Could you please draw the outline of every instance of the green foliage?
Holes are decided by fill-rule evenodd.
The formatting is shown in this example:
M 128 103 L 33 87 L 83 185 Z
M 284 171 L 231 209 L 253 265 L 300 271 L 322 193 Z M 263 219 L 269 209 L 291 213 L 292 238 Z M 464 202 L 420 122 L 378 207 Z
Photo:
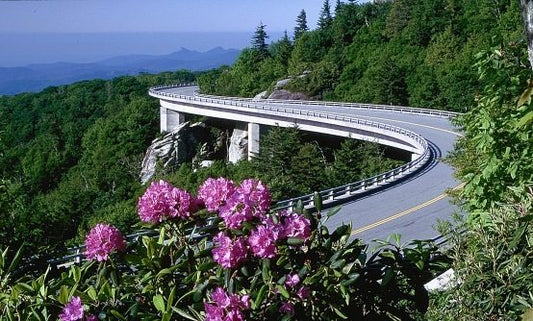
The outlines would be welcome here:
M 329 0 L 325 0 L 322 7 L 321 11 L 319 15 L 319 19 L 317 24 L 319 29 L 326 29 L 330 27 L 332 23 L 333 19 L 331 12 Z
M 465 130 L 465 136 L 459 140 L 455 151 L 451 158 L 452 163 L 457 169 L 457 176 L 466 183 L 461 195 L 465 206 L 475 217 L 483 213 L 508 197 L 513 196 L 518 199 L 527 192 L 527 188 L 533 181 L 533 152 L 532 147 L 533 127 L 521 125 L 520 121 L 530 113 L 532 106 L 525 100 L 517 107 L 517 100 L 531 76 L 531 70 L 527 66 L 526 48 L 521 44 L 511 44 L 511 45 L 479 54 L 477 66 L 479 71 L 480 81 L 486 85 L 483 91 L 477 98 L 477 106 L 459 118 L 458 122 Z
M 384 241 L 381 248 L 372 254 L 359 239 L 350 240 L 351 227 L 344 225 L 331 232 L 323 224 L 334 212 L 326 213 L 321 220 L 320 213 L 300 213 L 307 217 L 314 228 L 308 240 L 296 239 L 279 240 L 276 245 L 278 255 L 270 260 L 250 256 L 237 267 L 224 268 L 214 261 L 211 253 L 213 246 L 212 237 L 222 231 L 233 238 L 246 236 L 257 222 L 250 222 L 238 230 L 227 229 L 214 214 L 201 209 L 188 219 L 170 219 L 152 227 L 160 237 L 141 236 L 130 243 L 126 253 L 113 254 L 107 262 L 87 262 L 62 269 L 49 268 L 42 274 L 34 276 L 28 273 L 13 279 L 11 272 L 21 266 L 16 258 L 11 260 L 6 251 L 0 252 L 0 318 L 7 320 L 55 320 L 63 307 L 75 296 L 81 297 L 86 315 L 92 314 L 106 320 L 173 320 L 178 319 L 205 320 L 204 304 L 215 288 L 221 287 L 228 293 L 250 296 L 250 308 L 243 311 L 250 320 L 339 320 L 351 318 L 366 320 L 413 320 L 427 310 L 428 295 L 422 285 L 440 270 L 440 255 L 432 245 L 424 242 L 417 242 L 405 247 L 399 245 L 399 238 L 395 235 L 392 242 Z M 299 275 L 298 288 L 303 287 L 309 290 L 309 298 L 299 297 L 296 286 L 288 286 L 285 282 L 289 274 Z M 282 302 L 294 303 L 295 315 L 280 313 Z M 269 217 L 275 220 L 279 215 L 270 212 Z
M 182 70 L 171 73 L 121 77 L 107 81 L 99 80 L 78 82 L 68 86 L 50 87 L 39 93 L 26 93 L 10 97 L 0 97 L 0 181 L 0 233 L 2 245 L 17 248 L 25 241 L 27 254 L 38 253 L 37 247 L 45 245 L 51 249 L 56 246 L 65 247 L 65 241 L 75 236 L 98 218 L 105 217 L 124 227 L 130 227 L 136 204 L 123 200 L 131 199 L 140 187 L 138 180 L 139 164 L 146 148 L 158 132 L 158 103 L 146 94 L 148 88 L 163 83 L 190 82 L 196 75 Z
M 454 261 L 453 266 L 456 276 L 460 283 L 452 289 L 433 297 L 429 315 L 441 320 L 520 320 L 520 316 L 533 307 L 533 291 L 531 287 L 533 283 L 533 271 L 531 267 L 533 263 L 533 228 L 532 224 L 533 216 L 533 195 L 531 191 L 518 203 L 502 204 L 487 211 L 486 215 L 491 224 L 468 224 L 468 231 L 461 235 L 455 235 L 453 246 L 450 250 L 450 254 Z M 463 228 L 467 225 L 463 221 Z
M 333 153 L 335 158 L 328 174 L 332 186 L 338 186 L 370 177 L 396 167 L 401 166 L 401 162 L 385 158 L 383 154 L 383 150 L 376 144 L 351 139 L 347 139 L 340 145 L 342 146 Z
M 246 64 L 238 61 L 227 73 L 227 69 L 220 71 L 219 86 L 201 87 L 205 93 L 229 94 L 250 97 L 267 88 L 273 81 L 291 76 L 299 76 L 286 86 L 289 90 L 302 92 L 311 97 L 335 100 L 387 104 L 398 104 L 450 110 L 463 112 L 475 106 L 474 96 L 483 89 L 484 84 L 478 81 L 474 67 L 475 54 L 497 44 L 523 39 L 523 28 L 517 1 L 497 0 L 438 1 L 434 0 L 399 0 L 360 4 L 355 2 L 337 3 L 333 18 L 328 0 L 324 2 L 317 30 L 306 31 L 307 24 L 301 12 L 296 21 L 294 43 L 287 68 L 278 68 L 276 59 Z M 267 71 L 266 75 L 257 75 L 257 70 Z
M 232 170 L 235 175 L 242 171 L 245 175 L 257 177 L 268 183 L 271 187 L 274 200 L 279 200 L 311 193 L 316 191 L 357 181 L 391 169 L 400 166 L 403 162 L 383 157 L 384 149 L 377 144 L 357 141 L 353 139 L 345 139 L 339 148 L 328 149 L 306 138 L 296 127 L 288 128 L 274 127 L 261 139 L 259 155 L 248 164 L 244 162 L 239 164 Z
M 302 9 L 299 15 L 297 16 L 296 21 L 296 25 L 294 29 L 294 40 L 296 41 L 301 35 L 309 30 L 307 23 L 307 19 L 305 10 Z
M 267 40 L 268 36 L 265 30 L 266 26 L 262 23 L 260 23 L 260 24 L 256 29 L 256 30 L 252 39 L 252 48 L 255 55 L 258 60 L 260 61 L 268 57 L 269 53 L 268 51 L 268 47 L 266 43 L 266 38 Z

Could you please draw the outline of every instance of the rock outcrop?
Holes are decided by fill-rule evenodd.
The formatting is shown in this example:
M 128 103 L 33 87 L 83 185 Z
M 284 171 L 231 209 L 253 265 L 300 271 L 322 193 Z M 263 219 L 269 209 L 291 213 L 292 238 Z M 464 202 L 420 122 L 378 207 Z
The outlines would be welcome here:
M 210 140 L 210 133 L 205 124 L 201 123 L 190 124 L 190 122 L 185 122 L 173 131 L 165 135 L 161 138 L 155 139 L 148 148 L 142 163 L 140 178 L 141 183 L 145 183 L 149 181 L 151 177 L 155 174 L 157 162 L 161 162 L 163 167 L 176 166 L 184 162 L 191 161 L 196 154 L 199 146 L 202 146 L 201 150 L 207 149 L 204 145 L 208 145 Z
M 230 145 L 228 149 L 228 161 L 231 163 L 235 163 L 244 158 L 248 156 L 248 133 L 246 129 L 234 128 L 230 141 Z
M 260 98 L 265 98 L 269 99 L 286 100 L 309 100 L 308 96 L 300 92 L 291 92 L 288 90 L 282 88 L 287 85 L 293 78 L 289 78 L 287 79 L 279 80 L 275 85 L 273 90 L 271 94 L 267 96 L 265 92 L 260 94 Z M 305 75 L 297 76 L 297 78 L 306 76 Z
M 268 99 L 287 100 L 309 100 L 308 96 L 300 92 L 291 92 L 287 90 L 283 89 L 277 89 L 272 92 L 268 97 Z

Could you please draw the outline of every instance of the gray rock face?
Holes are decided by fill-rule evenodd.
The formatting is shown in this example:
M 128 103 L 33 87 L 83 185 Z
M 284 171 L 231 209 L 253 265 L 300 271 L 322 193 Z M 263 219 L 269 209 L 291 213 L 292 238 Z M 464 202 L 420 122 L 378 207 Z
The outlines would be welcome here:
M 264 91 L 260 93 L 253 97 L 255 98 L 252 99 L 256 100 L 259 100 L 264 99 L 268 97 L 268 92 L 266 91 Z
M 247 156 L 248 152 L 248 133 L 246 129 L 235 128 L 230 139 L 230 145 L 228 149 L 228 161 L 231 163 L 235 163 Z
M 282 88 L 285 86 L 294 78 L 288 78 L 286 79 L 280 80 L 275 84 L 273 92 L 267 97 L 268 99 L 287 100 L 309 100 L 308 96 L 300 92 L 291 92 Z M 297 76 L 297 78 L 305 77 L 305 73 L 304 75 Z
M 141 183 L 144 184 L 154 175 L 158 161 L 162 161 L 163 167 L 174 166 L 184 162 L 191 161 L 197 152 L 197 148 L 200 144 L 204 143 L 210 139 L 209 134 L 209 129 L 202 123 L 196 123 L 191 125 L 189 122 L 185 122 L 173 131 L 158 139 L 155 139 L 148 148 L 142 163 L 140 178 Z
M 275 90 L 269 95 L 268 99 L 289 100 L 309 100 L 308 96 L 300 92 L 291 92 L 287 90 L 283 89 L 277 89 L 279 90 Z

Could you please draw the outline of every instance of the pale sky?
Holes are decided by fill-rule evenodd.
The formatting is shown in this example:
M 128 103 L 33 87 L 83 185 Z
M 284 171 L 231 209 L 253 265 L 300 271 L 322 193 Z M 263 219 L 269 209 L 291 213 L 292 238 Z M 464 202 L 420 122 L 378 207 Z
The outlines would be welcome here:
M 324 0 L 74 0 L 4 1 L 0 0 L 0 67 L 20 66 L 37 63 L 49 63 L 61 61 L 72 62 L 93 62 L 110 57 L 132 54 L 169 54 L 183 47 L 194 50 L 204 51 L 217 47 L 241 49 L 250 45 L 250 40 L 255 29 L 261 22 L 267 26 L 266 30 L 270 41 L 274 41 L 280 37 L 285 30 L 292 36 L 296 18 L 302 9 L 306 10 L 308 25 L 311 29 L 315 28 Z M 333 12 L 336 0 L 330 0 Z
M 272 31 L 293 30 L 296 17 L 302 9 L 306 10 L 310 27 L 314 27 L 324 0 L 105 0 L 56 0 L 54 1 L 0 1 L 0 33 L 15 32 L 27 33 L 86 32 L 168 32 L 191 31 L 253 31 L 261 21 Z M 335 1 L 330 1 L 333 9 Z

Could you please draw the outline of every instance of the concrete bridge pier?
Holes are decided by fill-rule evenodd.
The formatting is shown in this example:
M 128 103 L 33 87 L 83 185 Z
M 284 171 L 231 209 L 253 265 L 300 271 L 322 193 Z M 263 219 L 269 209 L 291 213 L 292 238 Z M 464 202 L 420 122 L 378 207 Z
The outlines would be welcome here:
M 259 149 L 260 129 L 260 125 L 256 123 L 249 123 L 247 124 L 248 130 L 248 160 L 251 160 L 252 156 L 259 153 Z
M 185 118 L 184 114 L 178 112 L 161 106 L 160 109 L 160 132 L 169 132 L 177 128 L 181 123 L 185 122 Z

